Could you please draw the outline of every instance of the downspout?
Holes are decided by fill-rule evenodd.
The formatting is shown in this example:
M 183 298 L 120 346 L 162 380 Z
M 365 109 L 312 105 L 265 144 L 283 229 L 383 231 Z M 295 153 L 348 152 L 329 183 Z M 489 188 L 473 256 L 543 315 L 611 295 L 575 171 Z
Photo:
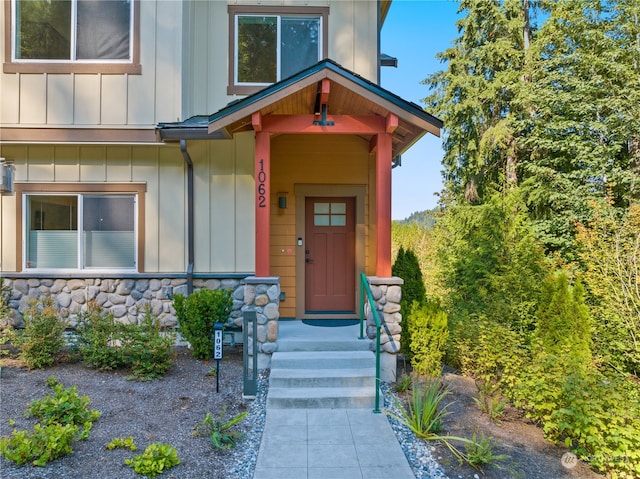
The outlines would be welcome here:
M 194 248 L 194 185 L 193 162 L 187 150 L 187 144 L 186 139 L 180 139 L 180 149 L 186 165 L 187 167 L 187 211 L 188 243 L 188 265 L 186 274 L 187 276 L 187 294 L 190 295 L 193 291 Z

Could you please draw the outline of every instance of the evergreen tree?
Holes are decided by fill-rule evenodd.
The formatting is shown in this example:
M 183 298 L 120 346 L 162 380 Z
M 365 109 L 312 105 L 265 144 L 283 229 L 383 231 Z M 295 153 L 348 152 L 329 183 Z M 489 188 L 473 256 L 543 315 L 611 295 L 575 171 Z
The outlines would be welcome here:
M 426 291 L 418 259 L 414 252 L 411 249 L 405 250 L 402 246 L 398 252 L 397 258 L 392 267 L 392 274 L 403 279 L 402 296 L 400 305 L 403 320 L 401 348 L 403 353 L 409 358 L 412 356 L 411 349 L 411 336 L 412 326 L 410 325 L 411 319 L 410 313 L 413 303 L 423 304 L 426 300 Z
M 556 276 L 550 277 L 545 281 L 541 305 L 538 311 L 536 334 L 543 352 L 558 357 L 568 356 L 579 364 L 589 365 L 591 360 L 591 328 L 589 310 L 585 303 L 584 296 L 584 288 L 579 280 L 571 288 L 566 273 L 562 272 Z
M 524 50 L 530 39 L 529 4 L 527 0 L 461 0 L 459 12 L 467 14 L 457 24 L 460 35 L 453 47 L 438 55 L 440 60 L 447 63 L 447 70 L 432 75 L 424 81 L 436 91 L 425 100 L 428 107 L 443 119 L 446 129 L 443 135 L 445 154 L 443 161 L 445 168 L 445 186 L 458 198 L 464 196 L 468 202 L 480 202 L 486 193 L 500 185 L 517 183 L 517 121 L 522 115 L 518 104 L 513 101 L 523 82 Z
M 541 28 L 531 48 L 526 73 L 531 81 L 524 86 L 518 100 L 524 109 L 534 113 L 523 117 L 521 130 L 527 133 L 520 140 L 521 150 L 530 153 L 523 165 L 524 188 L 531 211 L 535 218 L 540 236 L 551 251 L 557 250 L 572 259 L 571 250 L 576 223 L 588 222 L 591 214 L 590 201 L 610 194 L 617 206 L 626 206 L 629 195 L 638 195 L 638 152 L 632 150 L 633 139 L 640 138 L 640 79 L 638 65 L 640 31 L 637 22 L 639 10 L 638 3 L 627 0 L 561 0 L 550 3 L 550 17 Z

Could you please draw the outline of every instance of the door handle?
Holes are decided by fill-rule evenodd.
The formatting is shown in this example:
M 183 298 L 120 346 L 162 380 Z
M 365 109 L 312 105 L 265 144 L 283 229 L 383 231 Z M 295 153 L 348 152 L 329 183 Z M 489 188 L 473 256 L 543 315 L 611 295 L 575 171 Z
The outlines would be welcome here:
M 310 258 L 305 258 L 305 262 L 308 263 L 313 263 L 313 260 Z

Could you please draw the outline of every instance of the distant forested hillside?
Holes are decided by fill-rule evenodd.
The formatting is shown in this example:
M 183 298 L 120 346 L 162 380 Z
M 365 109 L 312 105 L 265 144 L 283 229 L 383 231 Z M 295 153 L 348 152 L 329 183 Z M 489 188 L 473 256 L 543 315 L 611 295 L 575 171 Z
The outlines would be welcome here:
M 434 226 L 435 222 L 436 210 L 425 210 L 412 213 L 409 217 L 403 220 L 396 221 L 400 224 L 411 224 L 415 223 L 424 228 L 430 229 Z

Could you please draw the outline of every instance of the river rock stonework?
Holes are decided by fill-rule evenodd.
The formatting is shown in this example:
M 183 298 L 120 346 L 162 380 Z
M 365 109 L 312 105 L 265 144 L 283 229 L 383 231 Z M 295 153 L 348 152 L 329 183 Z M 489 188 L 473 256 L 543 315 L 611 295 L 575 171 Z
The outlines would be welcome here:
M 396 382 L 396 367 L 397 357 L 401 348 L 402 316 L 400 312 L 400 303 L 402 295 L 402 286 L 405 282 L 399 277 L 384 278 L 372 277 L 367 278 L 370 285 L 376 309 L 384 323 L 381 328 L 380 339 L 381 361 L 381 379 L 386 382 Z M 376 348 L 376 326 L 375 319 L 367 307 L 366 333 L 370 341 L 370 349 L 375 352 Z
M 12 308 L 11 321 L 16 328 L 24 325 L 21 314 L 30 302 L 44 296 L 51 296 L 62 315 L 73 326 L 77 315 L 86 309 L 89 302 L 94 302 L 121 322 L 134 324 L 142 320 L 146 308 L 150 308 L 163 327 L 174 328 L 178 325 L 173 304 L 173 296 L 178 293 L 187 295 L 187 280 L 183 278 L 156 278 L 116 279 L 94 278 L 77 279 L 23 278 L 9 279 L 4 277 L 4 285 L 11 290 L 10 308 Z M 230 278 L 214 279 L 194 279 L 193 286 L 194 291 L 200 289 L 227 289 L 232 291 L 233 309 L 227 324 L 242 326 L 242 307 L 244 303 L 244 287 L 242 279 Z
M 244 303 L 242 307 L 242 312 L 249 310 L 256 311 L 257 325 L 256 329 L 258 364 L 258 370 L 269 368 L 271 354 L 277 350 L 277 341 L 279 329 L 279 314 L 280 286 L 279 277 L 247 277 L 244 281 Z M 250 326 L 247 332 L 250 339 L 248 343 L 248 355 L 252 357 L 254 355 L 252 338 L 254 333 Z M 243 317 L 239 317 L 240 325 Z

